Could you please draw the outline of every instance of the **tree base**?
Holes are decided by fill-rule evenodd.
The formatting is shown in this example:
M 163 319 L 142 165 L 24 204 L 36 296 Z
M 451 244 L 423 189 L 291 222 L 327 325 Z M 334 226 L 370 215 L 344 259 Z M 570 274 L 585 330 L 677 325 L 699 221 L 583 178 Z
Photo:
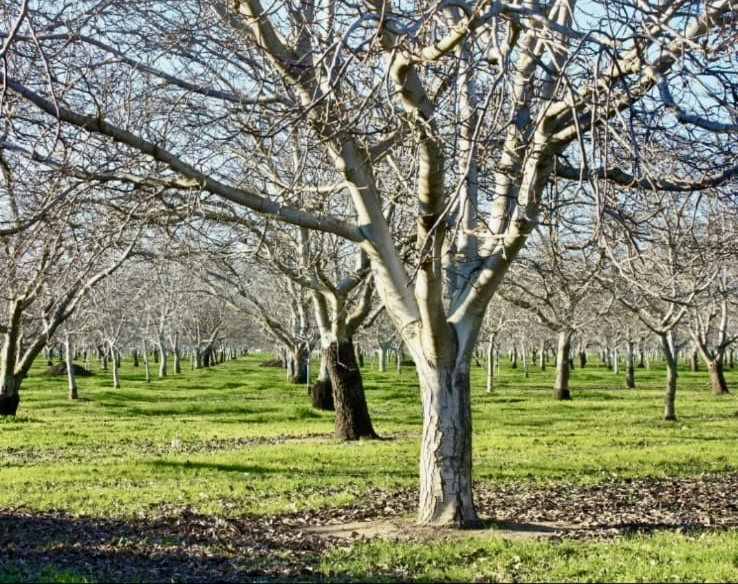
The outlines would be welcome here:
M 311 395 L 313 408 L 328 411 L 335 411 L 332 385 L 330 380 L 319 380 L 312 386 Z
M 552 397 L 556 400 L 572 400 L 571 394 L 569 389 L 555 389 Z
M 18 393 L 10 395 L 4 394 L 0 394 L 0 416 L 15 416 L 16 414 L 20 399 L 19 395 Z

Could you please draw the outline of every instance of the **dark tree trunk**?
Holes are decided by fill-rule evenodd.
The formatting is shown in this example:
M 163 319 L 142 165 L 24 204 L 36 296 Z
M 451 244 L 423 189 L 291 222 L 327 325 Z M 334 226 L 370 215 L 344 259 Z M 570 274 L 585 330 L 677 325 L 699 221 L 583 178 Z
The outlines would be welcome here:
M 578 355 L 579 359 L 579 367 L 580 369 L 585 367 L 587 362 L 587 356 L 585 351 L 579 351 Z
M 308 372 L 309 352 L 306 346 L 300 346 L 291 351 L 288 357 L 288 373 L 289 381 L 294 384 L 306 384 L 308 380 Z
M 366 402 L 361 374 L 358 366 L 352 341 L 350 339 L 339 342 L 334 342 L 325 348 L 326 365 L 333 390 L 333 396 L 336 413 L 336 437 L 341 440 L 356 440 L 367 437 L 378 438 L 372 426 Z
M 672 342 L 669 334 L 663 334 L 661 337 L 667 372 L 667 380 L 665 397 L 664 402 L 664 412 L 663 419 L 667 421 L 677 421 L 675 410 L 675 399 L 677 388 L 677 379 L 678 377 L 677 364 Z
M 329 379 L 322 380 L 318 379 L 313 385 L 311 389 L 312 406 L 317 409 L 329 411 L 335 411 L 332 385 Z
M 691 354 L 690 359 L 690 371 L 695 372 L 699 370 L 698 359 L 698 355 L 697 351 L 693 351 Z
M 627 388 L 631 389 L 635 388 L 635 362 L 634 347 L 632 342 L 629 342 L 627 351 L 626 360 L 626 375 L 625 382 Z
M 16 414 L 20 399 L 18 393 L 4 393 L 0 393 L 0 416 L 15 416 Z

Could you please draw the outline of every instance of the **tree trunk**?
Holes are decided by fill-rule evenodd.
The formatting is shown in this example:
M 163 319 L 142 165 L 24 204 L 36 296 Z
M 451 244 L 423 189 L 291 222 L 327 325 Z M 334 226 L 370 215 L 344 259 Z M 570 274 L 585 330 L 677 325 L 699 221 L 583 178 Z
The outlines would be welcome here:
M 307 348 L 304 344 L 299 344 L 291 349 L 291 351 L 288 357 L 288 378 L 291 383 L 296 384 L 306 384 L 307 380 L 309 352 Z
M 144 364 L 145 374 L 145 380 L 148 384 L 151 380 L 151 376 L 150 365 L 147 347 L 146 348 L 146 343 L 144 340 L 143 346 L 143 350 L 142 355 Z
M 71 400 L 78 400 L 78 390 L 75 377 L 73 357 L 73 350 L 70 336 L 68 333 L 65 337 L 64 345 L 65 349 L 65 361 L 68 384 L 68 398 Z
M 387 342 L 380 342 L 378 352 L 378 372 L 385 372 L 387 368 L 388 358 L 389 353 L 391 349 L 391 343 Z
M 544 341 L 541 341 L 540 354 L 540 360 L 539 367 L 540 365 L 540 370 L 543 371 L 546 369 L 546 353 L 547 351 L 545 339 Z
M 612 350 L 612 363 L 613 373 L 618 374 L 619 374 L 619 352 L 617 347 Z
M 420 487 L 419 524 L 438 525 L 472 528 L 480 527 L 481 523 L 474 508 L 472 489 L 471 407 L 469 363 L 457 363 L 456 367 L 433 366 L 427 363 L 419 363 L 417 367 L 419 377 L 424 416 L 420 465 Z
M 724 374 L 722 360 L 721 358 L 715 358 L 708 362 L 708 368 L 710 376 L 712 391 L 713 395 L 721 395 L 729 393 Z
M 690 356 L 690 371 L 695 372 L 699 371 L 698 358 L 698 354 L 697 350 L 693 350 Z M 711 375 L 712 377 L 712 373 L 711 371 Z
M 493 377 L 494 379 L 495 342 L 493 338 L 490 338 L 488 343 L 487 352 L 487 393 L 492 393 L 494 384 Z
M 635 370 L 635 363 L 634 344 L 632 341 L 628 341 L 627 345 L 626 366 L 626 372 L 625 381 L 627 389 L 631 389 L 635 388 L 635 380 L 634 376 Z
M 120 359 L 117 358 L 117 352 L 115 347 L 111 343 L 110 348 L 111 356 L 111 360 L 113 367 L 112 373 L 113 385 L 114 388 L 120 388 L 120 376 L 119 372 L 120 364 Z
M 355 359 L 355 352 L 351 339 L 332 343 L 324 349 L 326 360 L 326 365 L 333 390 L 333 396 L 336 413 L 336 420 L 335 435 L 340 440 L 356 440 L 369 437 L 374 438 L 378 437 L 372 426 L 366 402 L 361 374 Z
M 311 390 L 311 405 L 316 409 L 328 411 L 335 411 L 335 405 L 333 395 L 333 391 L 331 382 L 329 378 L 317 379 Z
M 24 376 L 16 374 L 15 370 L 19 339 L 20 322 L 22 311 L 21 301 L 11 300 L 9 313 L 10 318 L 5 331 L 0 360 L 0 381 L 2 385 L 0 389 L 0 415 L 5 416 L 10 415 L 15 417 L 20 400 L 19 395 L 20 385 Z
M 167 352 L 164 338 L 161 335 L 158 342 L 158 349 L 157 353 L 159 356 L 159 366 L 158 377 L 166 377 L 168 368 L 167 359 Z
M 664 412 L 663 419 L 667 421 L 676 421 L 675 404 L 675 400 L 677 385 L 677 363 L 673 348 L 673 344 L 669 334 L 661 335 L 663 351 L 666 363 L 667 381 L 665 399 Z
M 571 335 L 569 331 L 559 331 L 556 364 L 556 374 L 553 395 L 554 399 L 559 400 L 570 400 L 571 396 L 568 384 L 570 373 L 570 355 Z
M 333 391 L 326 363 L 327 351 L 322 351 L 321 356 L 319 370 L 315 384 L 309 388 L 308 395 L 310 395 L 312 406 L 317 409 L 328 411 L 335 411 L 335 406 L 333 396 Z

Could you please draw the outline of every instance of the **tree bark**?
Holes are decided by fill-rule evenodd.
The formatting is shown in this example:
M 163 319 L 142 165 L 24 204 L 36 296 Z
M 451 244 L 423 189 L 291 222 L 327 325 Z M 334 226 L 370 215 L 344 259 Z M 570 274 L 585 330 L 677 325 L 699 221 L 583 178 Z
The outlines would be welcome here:
M 379 342 L 378 357 L 378 368 L 379 372 L 386 372 L 388 360 L 388 356 L 391 349 L 391 343 L 386 341 L 382 342 Z
M 546 369 L 546 353 L 547 351 L 545 339 L 544 341 L 541 341 L 540 354 L 540 361 L 539 366 L 542 372 Z
M 356 362 L 355 353 L 351 339 L 332 343 L 324 349 L 326 360 L 326 365 L 333 390 L 333 396 L 336 413 L 335 436 L 340 440 L 358 440 L 362 438 L 379 438 L 372 426 L 366 402 L 362 379 L 359 368 Z
M 491 337 L 488 342 L 487 353 L 487 385 L 486 389 L 487 393 L 492 393 L 494 385 L 494 371 L 495 349 L 495 342 L 493 337 Z
M 159 366 L 158 377 L 166 377 L 168 368 L 167 357 L 167 353 L 164 336 L 160 335 L 158 342 L 158 351 L 154 355 L 159 354 Z
M 291 347 L 288 359 L 288 378 L 291 384 L 307 384 L 309 352 L 306 346 L 302 343 Z
M 0 389 L 0 415 L 5 416 L 10 415 L 15 417 L 20 400 L 19 389 L 24 375 L 18 375 L 15 370 L 18 348 L 20 325 L 22 310 L 22 303 L 17 300 L 11 300 L 9 312 L 10 318 L 5 332 L 0 359 L 0 381 L 2 385 Z
M 417 363 L 424 415 L 420 465 L 420 498 L 418 523 L 426 525 L 438 525 L 476 528 L 482 525 L 475 510 L 472 493 L 471 460 L 472 445 L 470 380 L 469 375 L 470 364 L 457 361 L 456 366 L 433 366 L 429 363 Z
M 722 359 L 716 358 L 708 362 L 708 368 L 710 376 L 712 391 L 713 395 L 721 395 L 729 393 L 726 380 L 724 375 Z
M 111 341 L 110 346 L 111 361 L 113 366 L 112 376 L 113 382 L 113 388 L 120 388 L 120 375 L 119 373 L 120 361 L 117 357 L 117 351 L 113 343 Z
M 65 346 L 65 360 L 68 385 L 68 398 L 71 400 L 78 400 L 78 389 L 76 383 L 73 356 L 73 350 L 70 336 L 68 333 L 65 337 L 64 348 Z
M 570 374 L 570 359 L 571 337 L 570 331 L 559 331 L 556 364 L 556 374 L 553 394 L 553 398 L 557 400 L 570 400 L 571 396 L 568 383 Z
M 669 334 L 662 334 L 661 337 L 663 351 L 666 363 L 667 380 L 666 389 L 664 411 L 663 419 L 667 421 L 676 421 L 675 404 L 675 399 L 677 387 L 677 379 L 678 375 L 676 358 L 672 347 L 674 347 Z
M 628 341 L 627 345 L 626 366 L 626 372 L 625 381 L 627 389 L 631 389 L 635 388 L 635 349 L 633 341 Z
M 579 367 L 580 369 L 585 367 L 587 362 L 587 356 L 585 351 L 583 350 L 578 351 Z
M 698 355 L 697 350 L 693 350 L 690 356 L 690 371 L 695 372 L 699 371 L 698 359 Z
M 143 343 L 143 348 L 142 355 L 144 364 L 145 374 L 145 381 L 150 384 L 151 378 L 150 364 L 149 360 L 148 351 L 146 344 L 146 340 Z

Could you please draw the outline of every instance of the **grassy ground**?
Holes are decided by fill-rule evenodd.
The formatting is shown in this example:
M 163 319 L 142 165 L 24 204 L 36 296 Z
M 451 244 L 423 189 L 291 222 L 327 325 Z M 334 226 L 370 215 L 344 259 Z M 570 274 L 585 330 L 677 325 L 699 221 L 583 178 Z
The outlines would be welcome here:
M 333 439 L 333 414 L 311 409 L 305 388 L 288 385 L 280 369 L 258 367 L 264 357 L 250 356 L 212 368 L 172 375 L 146 383 L 142 369 L 123 363 L 122 389 L 113 389 L 110 374 L 93 367 L 94 377 L 78 378 L 80 401 L 68 402 L 65 379 L 44 376 L 42 363 L 25 381 L 18 416 L 0 420 L 0 581 L 103 581 L 112 577 L 129 581 L 197 581 L 201 572 L 173 567 L 172 556 L 160 553 L 175 531 L 154 544 L 130 536 L 190 517 L 211 557 L 224 558 L 240 580 L 387 581 L 725 581 L 738 579 L 738 541 L 734 509 L 715 509 L 720 525 L 704 521 L 678 530 L 669 522 L 650 521 L 651 530 L 621 530 L 616 537 L 508 537 L 498 528 L 426 541 L 362 538 L 309 540 L 297 554 L 295 526 L 385 515 L 405 521 L 411 518 L 417 484 L 421 409 L 413 368 L 379 374 L 368 362 L 363 370 L 373 427 L 387 440 L 340 443 Z M 504 362 L 491 394 L 486 393 L 483 368 L 474 369 L 474 469 L 481 502 L 524 492 L 542 507 L 564 508 L 562 492 L 576 493 L 577 510 L 589 489 L 605 484 L 617 489 L 632 484 L 677 485 L 670 480 L 704 481 L 735 474 L 738 463 L 737 404 L 734 395 L 712 397 L 706 372 L 680 371 L 676 422 L 661 421 L 665 372 L 657 366 L 636 371 L 636 390 L 624 390 L 623 377 L 595 363 L 572 372 L 572 402 L 551 400 L 553 369 L 531 368 L 529 377 Z M 159 550 L 158 572 L 102 570 L 89 554 L 122 554 L 105 536 L 90 543 L 80 531 L 111 533 L 134 547 L 142 566 L 153 557 L 146 550 Z M 67 534 L 66 541 L 45 541 L 34 548 L 33 534 L 57 529 Z M 687 510 L 697 503 L 694 491 L 668 494 Z M 71 546 L 81 563 L 57 562 L 54 554 Z M 207 522 L 235 526 L 232 537 L 204 529 Z M 480 511 L 494 520 L 505 510 L 480 503 Z M 225 579 L 226 572 L 203 572 L 202 581 Z M 738 372 L 727 371 L 728 382 L 733 388 Z M 259 542 L 272 541 L 267 554 Z M 649 507 L 659 508 L 658 495 Z

